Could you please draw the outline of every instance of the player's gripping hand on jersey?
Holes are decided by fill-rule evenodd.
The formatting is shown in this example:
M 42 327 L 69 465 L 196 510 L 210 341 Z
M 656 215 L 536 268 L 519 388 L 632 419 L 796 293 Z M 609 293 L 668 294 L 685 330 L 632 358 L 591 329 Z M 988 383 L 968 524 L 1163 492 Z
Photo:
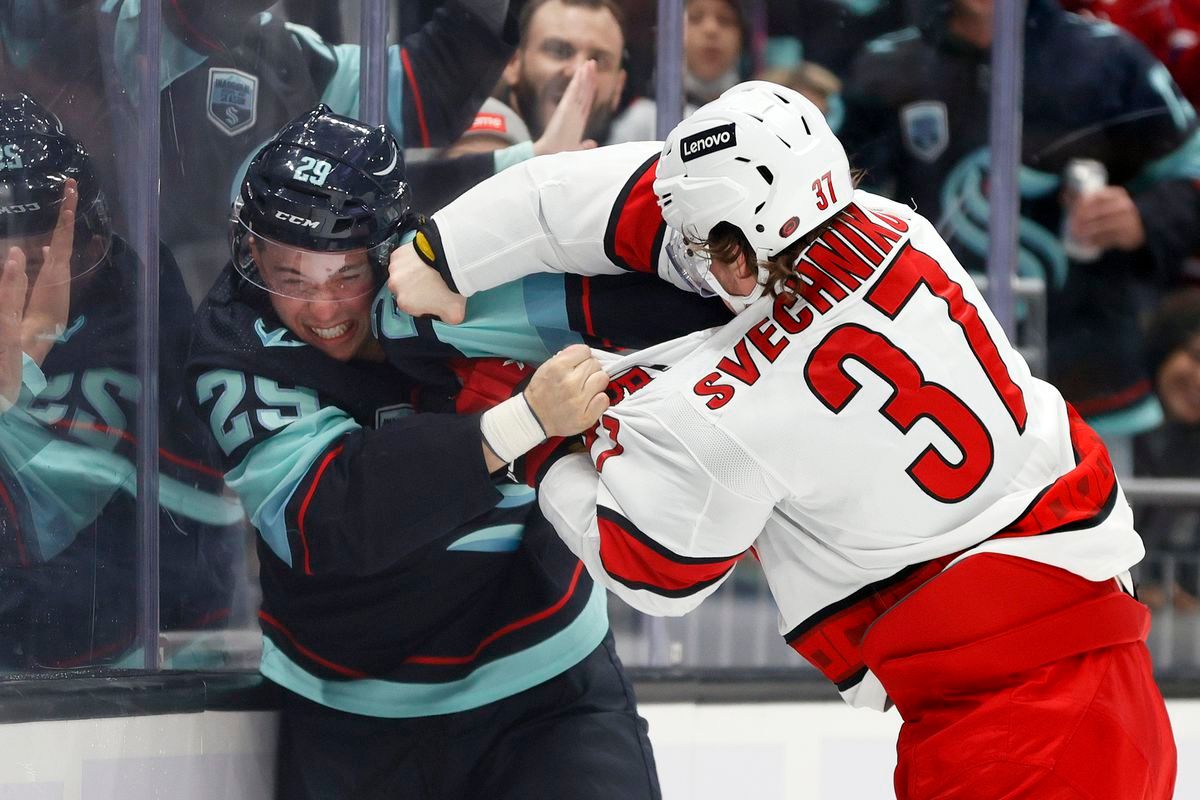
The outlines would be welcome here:
M 610 379 L 585 345 L 572 345 L 542 364 L 531 377 L 524 391 L 485 412 L 480 421 L 485 444 L 485 461 L 492 472 L 516 461 L 534 449 L 542 450 L 544 445 L 556 446 L 561 437 L 579 434 L 593 426 L 610 405 L 605 390 Z M 545 459 L 539 454 L 538 462 Z
M 610 402 L 605 392 L 609 378 L 586 345 L 576 344 L 565 348 L 537 369 L 524 393 L 530 406 L 548 437 L 579 434 L 593 426 L 608 407 Z

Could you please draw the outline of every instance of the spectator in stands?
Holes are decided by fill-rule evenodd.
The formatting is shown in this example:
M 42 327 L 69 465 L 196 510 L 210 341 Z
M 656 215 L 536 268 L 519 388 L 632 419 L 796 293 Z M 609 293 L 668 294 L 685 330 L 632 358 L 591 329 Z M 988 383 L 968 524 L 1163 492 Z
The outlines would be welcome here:
M 1200 478 L 1200 289 L 1191 288 L 1168 296 L 1153 318 L 1146 338 L 1147 364 L 1167 419 L 1161 426 L 1138 436 L 1135 442 L 1135 471 L 1141 477 Z M 1169 553 L 1186 554 L 1178 563 L 1180 570 L 1167 582 L 1160 564 L 1152 559 L 1147 562 L 1140 593 L 1144 602 L 1156 608 L 1171 602 L 1178 610 L 1200 610 L 1196 564 L 1186 562 L 1200 551 L 1200 509 L 1184 507 L 1158 507 L 1149 504 L 1138 507 L 1138 526 L 1150 549 L 1161 555 Z
M 740 0 L 686 0 L 684 21 L 685 91 L 686 98 L 684 116 L 691 114 L 701 105 L 714 99 L 741 79 L 741 62 L 746 40 L 746 22 Z M 657 104 L 652 97 L 636 98 L 614 122 L 608 143 L 656 140 Z
M 530 0 L 520 14 L 520 44 L 504 70 L 501 99 L 518 112 L 534 137 L 540 137 L 547 128 L 575 73 L 588 61 L 595 61 L 596 82 L 595 98 L 584 132 L 585 138 L 597 142 L 605 142 L 627 78 L 623 65 L 625 41 L 623 12 L 613 0 Z
M 770 38 L 767 44 L 767 63 L 773 66 L 790 66 L 802 60 L 820 64 L 845 80 L 855 55 L 866 42 L 910 24 L 916 14 L 915 7 L 928 4 L 929 0 L 868 0 L 767 0 L 767 28 Z
M 321 100 L 339 113 L 358 117 L 360 46 L 326 42 L 309 28 L 292 24 L 267 10 L 268 0 L 180 0 L 164 7 L 161 175 L 161 236 L 177 255 L 194 299 L 205 294 L 225 253 L 228 208 L 248 162 L 285 122 Z M 388 49 L 388 126 L 405 147 L 441 147 L 456 140 L 493 88 L 516 45 L 516 23 L 506 0 L 445 0 L 430 22 Z M 413 165 L 409 171 L 418 208 L 428 212 L 503 166 L 490 154 L 456 160 Z M 127 86 L 133 85 L 131 53 L 135 53 L 138 9 L 122 1 L 105 7 L 116 23 L 116 62 Z
M 1195 0 L 1061 0 L 1065 9 L 1111 22 L 1127 31 L 1144 44 L 1168 69 L 1185 96 L 1195 107 L 1200 101 L 1200 2 Z
M 814 62 L 803 62 L 793 67 L 772 67 L 762 71 L 755 79 L 781 84 L 799 92 L 816 105 L 830 122 L 832 128 L 841 120 L 841 103 L 840 94 L 843 83 L 831 71 Z
M 490 152 L 532 141 L 528 127 L 514 110 L 496 98 L 489 98 L 484 103 L 471 124 L 458 140 L 444 151 L 444 155 L 452 157 L 469 153 Z
M 538 140 L 531 142 L 528 127 L 512 108 L 494 98 L 489 98 L 461 138 L 442 153 L 442 157 L 453 158 L 475 154 L 492 154 L 497 171 L 537 155 L 545 155 L 568 150 L 593 148 L 596 141 L 583 138 L 592 113 L 597 87 L 597 63 L 588 61 L 575 71 Z
M 1200 189 L 1190 180 L 1200 174 L 1192 146 L 1196 141 L 1195 114 L 1161 65 L 1124 32 L 1070 15 L 1050 0 L 1029 0 L 1025 33 L 1023 161 L 1019 273 L 1045 278 L 1047 288 L 1049 378 L 1108 441 L 1120 470 L 1132 462 L 1127 435 L 1153 427 L 1162 417 L 1142 360 L 1138 292 L 1173 279 L 1183 262 L 1200 215 Z M 868 184 L 885 187 L 937 222 L 959 259 L 970 269 L 982 270 L 988 248 L 987 186 L 990 52 L 993 14 L 991 0 L 955 0 L 932 3 L 919 29 L 905 29 L 870 43 L 860 56 L 844 94 L 847 116 L 841 132 L 853 160 L 867 171 Z M 1060 177 L 1071 158 L 1096 159 L 1106 167 L 1109 185 L 1067 207 L 1063 201 Z M 1095 260 L 1070 259 L 1059 241 L 1062 229 L 1101 252 Z

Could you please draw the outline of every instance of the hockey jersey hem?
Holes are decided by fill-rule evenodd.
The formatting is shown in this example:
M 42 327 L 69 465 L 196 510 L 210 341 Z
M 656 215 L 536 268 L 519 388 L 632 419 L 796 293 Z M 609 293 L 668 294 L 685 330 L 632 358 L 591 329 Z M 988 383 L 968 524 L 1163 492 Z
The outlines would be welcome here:
M 456 681 L 437 683 L 400 682 L 369 678 L 346 681 L 331 681 L 316 677 L 287 656 L 269 637 L 264 637 L 260 671 L 269 680 L 314 702 L 349 713 L 388 718 L 406 718 L 442 715 L 476 708 L 511 696 L 551 679 L 577 664 L 600 645 L 608 631 L 606 591 L 599 584 L 593 584 L 591 594 L 583 611 L 568 626 L 535 645 L 483 665 L 464 678 Z

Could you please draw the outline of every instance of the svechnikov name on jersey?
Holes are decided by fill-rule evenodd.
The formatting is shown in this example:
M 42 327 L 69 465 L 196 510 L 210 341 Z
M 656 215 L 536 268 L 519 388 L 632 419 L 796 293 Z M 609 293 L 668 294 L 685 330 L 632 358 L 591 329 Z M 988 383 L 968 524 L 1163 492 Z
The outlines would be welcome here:
M 824 315 L 850 297 L 886 263 L 894 256 L 910 225 L 902 219 L 875 209 L 866 211 L 852 202 L 794 264 L 795 275 L 786 282 L 791 291 L 781 292 L 775 299 L 771 312 L 749 328 L 747 332 L 693 388 L 695 395 L 708 398 L 705 404 L 709 409 L 720 409 L 734 399 L 738 384 L 751 387 L 789 345 L 792 337 L 803 333 L 818 315 Z M 760 365 L 750 348 L 766 360 Z M 793 308 L 801 298 L 807 302 L 797 310 Z

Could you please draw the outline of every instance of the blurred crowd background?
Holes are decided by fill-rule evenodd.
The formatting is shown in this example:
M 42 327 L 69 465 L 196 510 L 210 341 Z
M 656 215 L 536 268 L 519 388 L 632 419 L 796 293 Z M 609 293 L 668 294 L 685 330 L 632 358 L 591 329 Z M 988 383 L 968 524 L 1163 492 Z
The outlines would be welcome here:
M 71 277 L 51 302 L 69 303 L 68 325 L 53 334 L 43 366 L 47 385 L 21 414 L 0 417 L 0 670 L 19 672 L 142 665 L 146 644 L 157 643 L 169 667 L 253 668 L 257 593 L 251 529 L 214 465 L 209 438 L 185 397 L 182 375 L 192 312 L 229 258 L 229 207 L 250 158 L 284 123 L 321 101 L 340 114 L 359 115 L 361 3 L 312 0 L 161 0 L 159 40 L 147 43 L 141 21 L 150 0 L 11 0 L 0 8 L 0 93 L 33 97 L 81 145 L 77 223 L 69 253 Z M 1028 0 L 1025 21 L 1018 259 L 1017 338 L 1039 375 L 1051 381 L 1107 440 L 1119 472 L 1128 479 L 1200 479 L 1200 143 L 1195 106 L 1200 97 L 1200 0 Z M 986 0 L 683 0 L 684 114 L 752 76 L 791 86 L 821 106 L 863 175 L 863 187 L 909 203 L 934 222 L 966 267 L 984 273 L 989 242 L 989 123 L 993 2 Z M 386 123 L 404 145 L 416 209 L 430 214 L 482 179 L 538 154 L 656 137 L 656 4 L 651 0 L 393 0 L 388 20 Z M 629 663 L 806 669 L 779 639 L 761 576 L 747 567 L 708 605 L 685 620 L 649 624 L 622 606 L 612 609 Z M 1150 554 L 1138 572 L 1142 597 L 1156 612 L 1155 662 L 1166 675 L 1200 676 L 1200 493 L 1179 483 L 1171 498 L 1135 494 L 1135 511 Z M 137 602 L 145 547 L 137 517 L 137 424 L 147 414 L 159 431 L 158 634 L 147 636 Z M 151 161 L 158 166 L 157 222 L 149 233 L 159 276 L 156 397 L 143 397 L 137 363 L 141 268 L 147 259 L 144 179 Z M 576 69 L 595 60 L 598 87 L 582 134 L 555 112 Z M 158 141 L 146 144 L 144 58 L 158 57 Z M 56 256 L 10 234 L 0 245 Z M 0 194 L 0 217 L 16 201 Z

